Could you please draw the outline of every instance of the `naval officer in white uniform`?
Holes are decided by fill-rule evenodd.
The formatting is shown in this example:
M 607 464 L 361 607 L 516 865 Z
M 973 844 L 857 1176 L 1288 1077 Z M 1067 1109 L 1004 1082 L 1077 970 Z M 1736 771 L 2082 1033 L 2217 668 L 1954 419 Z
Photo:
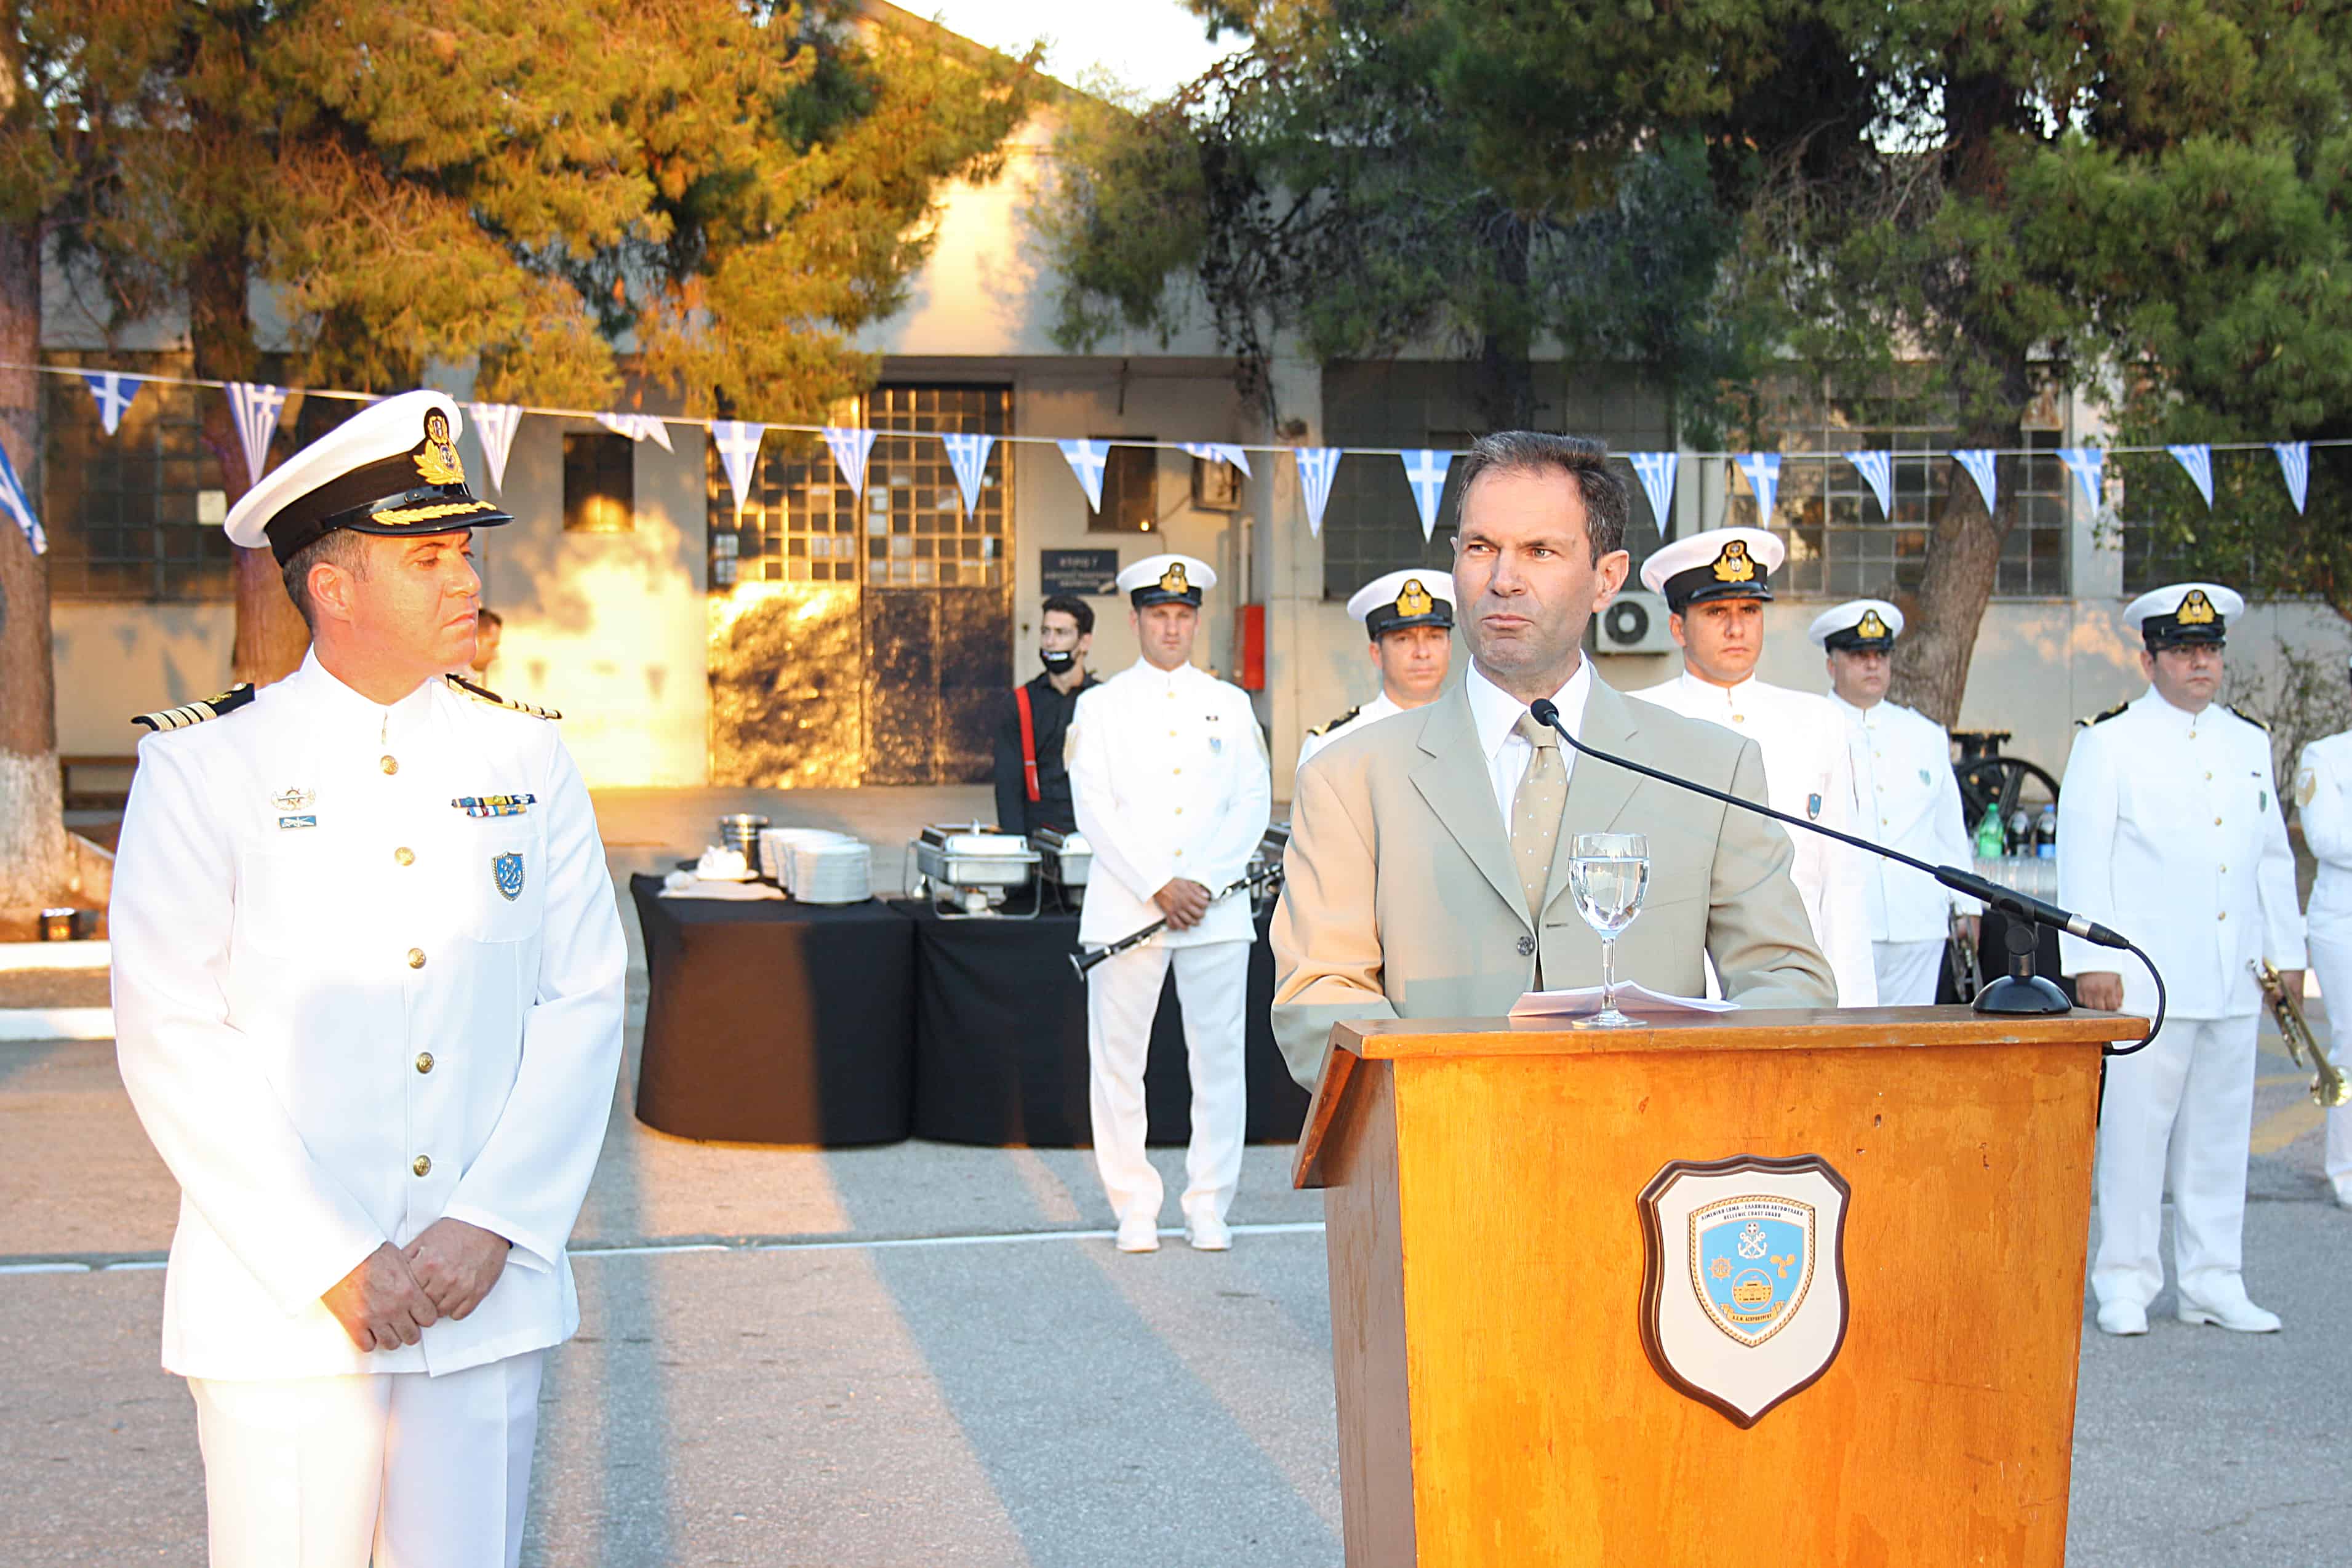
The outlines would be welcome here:
M 590 798 L 549 716 L 442 675 L 469 665 L 479 602 L 469 531 L 509 519 L 468 492 L 454 440 L 460 416 L 447 396 L 418 391 L 377 403 L 282 466 L 241 499 L 226 521 L 235 543 L 272 548 L 314 642 L 299 670 L 281 681 L 151 716 L 121 840 L 110 911 L 119 1066 L 134 1109 L 184 1194 L 165 1281 L 162 1362 L 186 1380 L 197 1410 L 214 1568 L 511 1568 L 520 1551 L 544 1352 L 574 1332 L 580 1315 L 565 1250 L 606 1126 L 621 1045 L 625 946 Z
M 1213 896 L 1243 876 L 1270 822 L 1270 769 L 1263 737 L 1245 692 L 1191 665 L 1203 590 L 1215 584 L 1213 570 L 1192 557 L 1165 553 L 1132 564 L 1117 576 L 1142 652 L 1137 663 L 1080 696 L 1065 742 L 1076 821 L 1096 857 L 1078 931 L 1082 945 L 1107 945 L 1164 917 L 1168 928 L 1151 941 L 1097 964 L 1087 975 L 1091 1124 L 1097 1166 L 1118 1221 L 1117 1247 L 1129 1253 L 1155 1250 L 1163 1183 L 1147 1156 L 1143 1072 L 1164 978 L 1172 965 L 1190 1062 L 1192 1131 L 1181 1209 L 1190 1244 L 1206 1251 L 1231 1247 L 1225 1217 L 1238 1182 L 1245 1125 L 1244 1016 L 1254 921 L 1246 895 Z
M 1347 612 L 1365 626 L 1369 638 L 1369 658 L 1381 677 L 1381 691 L 1370 701 L 1311 731 L 1303 741 L 1297 764 L 1302 768 L 1318 752 L 1343 735 L 1358 733 L 1376 721 L 1433 702 L 1442 690 L 1450 669 L 1454 590 L 1450 573 L 1409 568 L 1387 574 L 1360 588 L 1347 603 Z
M 1809 638 L 1824 650 L 1832 702 L 1846 721 L 1859 835 L 1931 864 L 1969 869 L 1973 861 L 1947 731 L 1922 713 L 1886 700 L 1893 648 L 1906 622 L 1898 607 L 1882 599 L 1855 599 L 1822 613 L 1809 626 Z M 1882 1005 L 1933 1005 L 1952 918 L 1956 914 L 1973 927 L 1979 906 L 1917 871 L 1890 860 L 1865 858 L 1864 868 L 1877 998 Z
M 2100 1231 L 2091 1271 L 2100 1328 L 2112 1335 L 2147 1332 L 2147 1310 L 2164 1283 L 2158 1240 L 2168 1175 L 2176 1210 L 2175 1275 L 2180 1320 L 2254 1332 L 2276 1331 L 2279 1318 L 2250 1301 L 2242 1277 L 2242 1238 L 2261 990 L 2249 964 L 2267 958 L 2298 995 L 2305 948 L 2294 870 L 2265 731 L 2215 700 L 2223 677 L 2227 620 L 2243 610 L 2241 595 L 2221 585 L 2195 582 L 2158 589 L 2130 603 L 2124 618 L 2141 631 L 2147 692 L 2079 728 L 2059 793 L 2058 904 L 2138 941 L 2168 984 L 2168 1018 L 2146 1048 L 2107 1063 L 2094 1177 Z M 2154 984 L 2136 959 L 2118 971 L 2115 952 L 2062 935 L 2062 961 L 2085 1006 L 2154 1016 Z
M 2352 730 L 2308 743 L 2298 760 L 2294 791 L 2305 843 L 2318 863 L 2307 913 L 2309 965 L 2315 972 L 2331 1026 L 2330 1058 L 2340 1070 L 2352 1052 Z M 2352 1209 L 2352 1106 L 2331 1108 L 2326 1116 L 2325 1170 L 2338 1205 Z
M 1709 720 L 1756 740 L 1762 752 L 1769 806 L 1836 830 L 1858 833 L 1852 769 L 1843 720 L 1826 699 L 1756 680 L 1753 674 L 1763 643 L 1762 605 L 1773 598 L 1769 578 L 1785 560 L 1785 545 L 1769 531 L 1740 527 L 1706 531 L 1670 543 L 1651 555 L 1641 569 L 1643 584 L 1668 601 L 1670 632 L 1685 652 L 1685 669 L 1675 680 L 1629 695 L 1695 718 Z M 1821 836 L 1783 826 L 1794 847 L 1791 877 L 1837 984 L 1840 1006 L 1872 1006 L 1878 998 L 1866 910 L 1864 854 Z

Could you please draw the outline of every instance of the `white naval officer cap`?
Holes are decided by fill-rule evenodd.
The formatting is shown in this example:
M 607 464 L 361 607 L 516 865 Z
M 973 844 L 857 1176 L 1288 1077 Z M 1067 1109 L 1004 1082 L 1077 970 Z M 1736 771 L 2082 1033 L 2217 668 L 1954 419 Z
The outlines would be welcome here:
M 446 393 L 420 389 L 378 401 L 299 452 L 244 493 L 225 521 L 230 542 L 245 549 L 268 545 L 280 565 L 335 528 L 391 536 L 442 533 L 509 522 L 511 515 L 470 492 L 455 442 L 462 426 L 457 405 Z
M 1729 598 L 1773 599 L 1768 576 L 1784 563 L 1786 546 L 1772 531 L 1749 526 L 1712 530 L 1673 542 L 1649 555 L 1641 570 L 1643 586 L 1665 597 L 1671 611 L 1679 614 L 1690 604 Z
M 1203 590 L 1215 586 L 1217 574 L 1206 563 L 1181 553 L 1161 553 L 1143 559 L 1123 569 L 1114 581 L 1118 590 L 1129 595 L 1132 605 L 1139 609 L 1163 603 L 1181 603 L 1199 607 Z
M 2210 583 L 2194 582 L 2170 584 L 2144 594 L 2131 602 L 2124 611 L 2125 622 L 2139 628 L 2146 646 L 2152 650 L 2185 644 L 2220 644 L 2226 640 L 2226 621 L 2242 613 L 2245 603 L 2242 596 L 2228 587 Z
M 1346 612 L 1364 625 L 1369 637 L 1375 640 L 1389 631 L 1423 625 L 1449 628 L 1454 625 L 1455 588 L 1450 573 L 1415 568 L 1391 572 L 1360 587 L 1347 602 Z
M 1831 651 L 1889 650 L 1905 627 L 1905 617 L 1897 606 L 1886 601 L 1864 597 L 1842 604 L 1818 616 L 1808 629 L 1808 637 L 1814 644 Z

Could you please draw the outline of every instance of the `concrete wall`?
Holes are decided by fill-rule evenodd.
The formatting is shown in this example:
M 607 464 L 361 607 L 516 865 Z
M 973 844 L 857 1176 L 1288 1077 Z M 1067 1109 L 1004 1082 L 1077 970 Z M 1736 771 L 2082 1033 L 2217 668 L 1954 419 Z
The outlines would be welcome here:
M 169 605 L 129 603 L 58 602 L 51 605 L 58 749 L 61 754 L 128 755 L 146 731 L 130 722 L 131 715 L 214 696 L 228 685 L 234 632 L 234 607 L 226 603 Z

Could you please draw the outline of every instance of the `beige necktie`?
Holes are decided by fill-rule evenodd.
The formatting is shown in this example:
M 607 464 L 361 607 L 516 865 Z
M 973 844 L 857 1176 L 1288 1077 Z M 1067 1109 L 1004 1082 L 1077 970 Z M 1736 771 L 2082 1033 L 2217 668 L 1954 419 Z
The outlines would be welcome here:
M 1535 751 L 1515 796 L 1509 827 L 1511 842 L 1531 919 L 1538 920 L 1564 810 L 1567 777 L 1556 731 L 1536 721 L 1530 713 L 1520 714 L 1514 731 L 1532 743 Z

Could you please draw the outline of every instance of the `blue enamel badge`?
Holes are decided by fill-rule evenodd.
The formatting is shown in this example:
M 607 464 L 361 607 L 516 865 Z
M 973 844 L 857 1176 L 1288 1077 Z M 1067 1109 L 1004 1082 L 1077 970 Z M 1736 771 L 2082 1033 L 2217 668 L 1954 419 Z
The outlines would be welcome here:
M 1804 1295 L 1811 1275 L 1811 1212 L 1802 1205 L 1753 1197 L 1731 1202 L 1694 1216 L 1695 1259 L 1703 1300 L 1716 1325 L 1739 1342 L 1758 1343 L 1772 1335 Z
M 509 901 L 517 900 L 523 888 L 525 875 L 523 858 L 520 852 L 508 852 L 496 856 L 492 862 L 495 885 L 501 895 Z
M 1818 820 L 1822 810 L 1823 797 L 1820 793 L 1808 795 L 1808 815 L 1810 818 Z

